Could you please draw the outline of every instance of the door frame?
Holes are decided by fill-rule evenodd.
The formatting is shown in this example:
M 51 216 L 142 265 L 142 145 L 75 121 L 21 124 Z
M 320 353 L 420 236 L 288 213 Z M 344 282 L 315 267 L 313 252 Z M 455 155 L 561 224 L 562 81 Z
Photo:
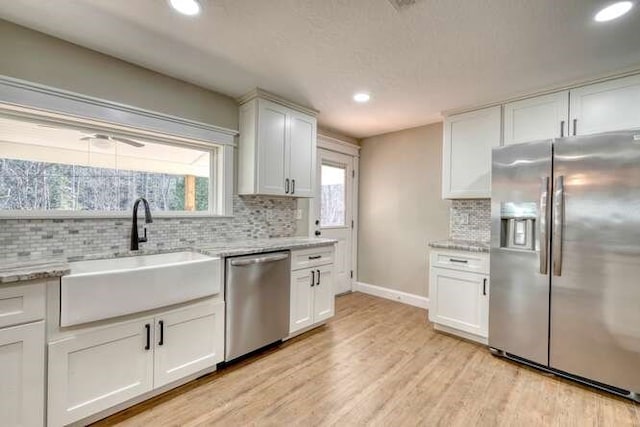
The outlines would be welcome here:
M 354 144 L 329 136 L 317 134 L 317 146 L 316 150 L 326 150 L 352 157 L 352 169 L 353 167 L 351 209 L 353 223 L 351 241 L 352 239 L 351 257 L 353 276 L 351 279 L 351 290 L 353 290 L 353 285 L 358 279 L 358 266 L 357 262 L 358 248 L 358 236 L 359 222 L 358 209 L 359 167 L 360 147 Z M 315 226 L 317 204 L 319 199 L 320 181 L 316 182 L 315 197 L 310 200 L 308 214 L 308 233 L 310 238 L 315 238 L 316 224 Z M 317 163 L 316 168 L 320 167 L 320 153 L 316 152 Z

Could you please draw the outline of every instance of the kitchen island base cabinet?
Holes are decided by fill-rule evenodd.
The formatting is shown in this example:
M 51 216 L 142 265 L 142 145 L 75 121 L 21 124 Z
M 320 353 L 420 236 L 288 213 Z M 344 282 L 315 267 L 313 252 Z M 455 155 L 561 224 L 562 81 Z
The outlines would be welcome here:
M 224 330 L 224 302 L 209 300 L 162 312 L 151 316 L 99 327 L 85 328 L 77 333 L 49 343 L 48 426 L 60 426 L 79 421 L 109 409 L 193 374 L 212 367 L 223 360 Z
M 44 374 L 45 354 L 44 350 L 45 330 L 44 321 L 0 329 L 0 397 L 0 425 L 12 426 L 35 427 L 43 426 L 44 421 Z
M 432 251 L 429 287 L 429 320 L 434 323 L 436 329 L 486 344 L 488 336 L 489 282 L 488 269 L 488 254 L 476 254 L 454 251 Z
M 298 333 L 312 326 L 321 324 L 335 314 L 334 274 L 334 265 L 333 261 L 335 248 L 331 247 L 329 251 L 325 248 L 296 251 L 292 252 L 292 267 L 290 297 L 290 334 Z

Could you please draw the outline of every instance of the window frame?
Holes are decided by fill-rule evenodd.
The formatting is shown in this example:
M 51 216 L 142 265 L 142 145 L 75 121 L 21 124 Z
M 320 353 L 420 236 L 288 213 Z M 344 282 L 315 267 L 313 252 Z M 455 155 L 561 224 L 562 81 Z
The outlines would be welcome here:
M 227 218 L 233 216 L 232 201 L 233 187 L 234 151 L 238 132 L 205 124 L 80 95 L 6 77 L 0 75 L 0 114 L 16 119 L 99 132 L 103 131 L 123 137 L 140 138 L 153 142 L 202 150 L 210 152 L 209 191 L 209 209 L 205 211 L 153 211 L 155 218 Z M 0 210 L 0 219 L 118 219 L 131 217 L 132 211 L 75 211 L 41 210 Z

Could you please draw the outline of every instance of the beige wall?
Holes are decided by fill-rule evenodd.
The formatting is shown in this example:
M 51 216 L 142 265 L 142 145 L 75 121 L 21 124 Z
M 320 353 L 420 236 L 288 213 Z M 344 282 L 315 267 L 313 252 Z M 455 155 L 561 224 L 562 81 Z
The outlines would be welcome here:
M 438 123 L 364 139 L 361 143 L 360 172 L 358 281 L 422 296 L 428 296 L 428 241 L 446 239 L 448 235 L 449 217 L 449 204 L 441 199 L 442 124 Z
M 0 74 L 82 94 L 181 117 L 231 129 L 238 129 L 238 108 L 234 99 L 117 59 L 17 25 L 0 19 Z

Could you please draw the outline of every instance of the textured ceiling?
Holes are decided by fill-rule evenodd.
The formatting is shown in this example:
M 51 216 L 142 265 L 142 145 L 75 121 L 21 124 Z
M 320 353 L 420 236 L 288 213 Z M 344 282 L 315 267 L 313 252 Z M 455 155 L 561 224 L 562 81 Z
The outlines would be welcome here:
M 396 10 L 388 0 L 204 0 L 204 14 L 194 19 L 172 13 L 165 0 L 0 0 L 0 17 L 158 71 L 236 97 L 258 86 L 321 111 L 319 124 L 351 136 L 363 137 L 437 121 L 441 111 L 490 102 L 548 87 L 640 65 L 640 5 L 619 21 L 596 25 L 591 16 L 605 2 L 597 0 L 417 0 L 413 5 Z M 372 101 L 365 105 L 355 104 L 350 97 L 357 90 L 371 91 Z

